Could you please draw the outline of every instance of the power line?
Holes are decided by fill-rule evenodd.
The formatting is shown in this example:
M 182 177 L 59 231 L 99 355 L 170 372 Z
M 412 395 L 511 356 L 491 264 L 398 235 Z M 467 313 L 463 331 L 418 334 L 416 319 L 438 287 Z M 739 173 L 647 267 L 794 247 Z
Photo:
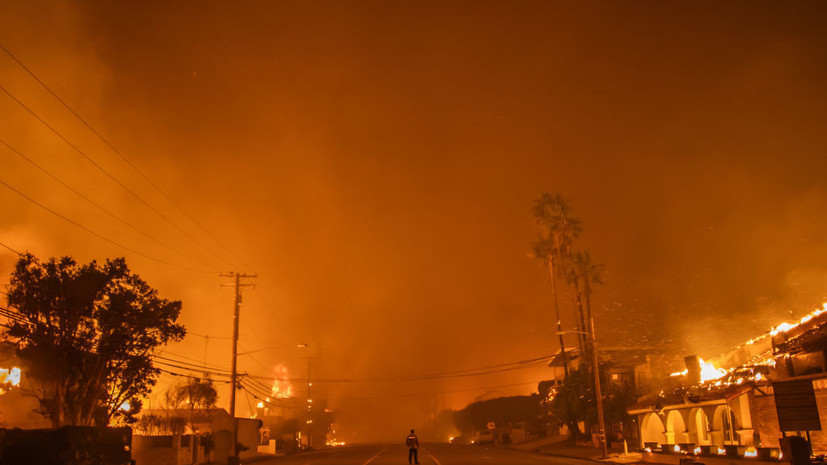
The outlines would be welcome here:
M 176 372 L 168 370 L 161 368 L 157 368 L 160 372 L 179 377 L 183 377 L 191 379 L 196 379 L 200 380 L 204 377 L 198 377 L 186 374 Z M 227 384 L 230 382 L 226 380 L 211 380 L 217 384 Z
M 147 254 L 108 238 L 77 222 L 68 218 L 57 212 L 49 208 L 8 184 L 0 179 L 0 183 L 4 186 L 33 203 L 42 209 L 61 219 L 109 243 L 154 261 L 171 266 L 192 271 L 207 273 L 213 273 L 213 271 L 194 268 L 173 263 Z
M 163 190 L 123 154 L 107 139 L 61 98 L 32 71 L 7 48 L 0 44 L 0 48 L 20 66 L 48 92 L 80 121 L 84 125 L 103 142 L 138 174 L 168 201 L 182 213 L 194 224 L 217 243 L 221 247 L 240 263 L 244 265 L 243 261 L 238 257 L 218 239 L 198 222 Z
M 274 399 L 263 393 L 250 389 L 250 386 L 246 385 L 242 383 L 239 383 L 239 387 L 253 397 L 262 402 L 281 408 L 294 409 L 298 409 L 302 407 L 286 404 L 280 404 L 274 401 Z M 256 393 L 263 396 L 264 398 L 256 396 Z
M 0 241 L 0 246 L 18 255 L 22 255 L 22 253 L 21 253 L 9 246 L 1 242 Z
M 136 193 L 99 164 L 82 150 L 75 145 L 58 131 L 12 94 L 4 87 L 0 85 L 0 90 L 6 94 L 62 140 L 85 159 L 147 208 L 183 234 L 206 251 L 216 256 L 221 260 L 228 264 L 230 263 L 220 255 L 211 250 L 201 242 L 167 217 L 157 209 L 152 206 Z
M 202 363 L 203 360 L 178 354 L 163 350 L 162 353 L 170 355 L 176 357 L 178 357 L 196 362 Z M 198 365 L 201 366 L 227 371 L 224 368 L 217 365 L 204 363 L 203 365 Z
M 198 364 L 194 363 L 161 356 L 159 355 L 154 355 L 153 358 L 157 360 L 159 359 L 168 363 L 170 362 L 182 365 L 187 365 L 187 369 L 191 369 L 188 367 L 195 367 L 192 369 L 196 369 L 200 371 L 209 372 L 219 374 L 223 376 L 229 376 L 230 372 L 228 370 L 220 368 L 212 368 L 205 365 Z
M 197 372 L 216 376 L 227 377 L 231 376 L 227 373 L 220 373 L 212 371 L 206 371 L 201 369 L 188 367 L 173 363 L 165 362 L 160 360 L 154 359 L 153 362 L 160 365 L 171 368 L 175 368 L 191 372 Z
M 261 395 L 266 396 L 264 397 L 269 398 L 271 394 L 265 389 L 263 389 L 257 385 L 246 383 L 243 378 L 239 381 L 239 385 L 242 385 L 246 387 L 255 391 Z
M 0 143 L 48 176 L 52 179 L 84 200 L 118 221 L 153 241 L 182 256 L 200 263 L 207 266 L 204 262 L 179 250 L 164 242 L 145 232 L 121 217 L 107 209 L 90 198 L 69 185 L 65 182 L 34 161 L 29 157 L 0 138 Z
M 552 357 L 551 355 L 508 363 L 479 368 L 413 376 L 387 377 L 347 378 L 314 378 L 313 382 L 317 383 L 336 384 L 355 383 L 388 382 L 418 381 L 469 377 L 493 374 L 517 370 L 531 367 Z M 303 378 L 283 378 L 252 375 L 248 375 L 249 377 L 264 380 L 275 380 L 296 382 L 297 381 L 307 381 Z
M 269 388 L 271 387 L 265 385 L 259 381 L 254 379 L 255 378 L 248 378 L 250 383 L 257 386 L 265 392 L 271 393 L 273 388 Z
M 187 335 L 192 335 L 211 339 L 230 340 L 233 338 L 231 337 L 222 337 L 214 336 L 203 334 L 196 333 L 191 331 L 187 331 Z
M 524 383 L 519 383 L 490 386 L 470 388 L 452 390 L 401 394 L 394 394 L 383 396 L 355 397 L 331 398 L 327 400 L 331 401 L 362 400 L 368 400 L 392 398 L 414 397 L 421 396 L 429 396 L 439 394 L 444 394 L 462 392 L 467 392 L 510 387 L 533 385 L 538 384 L 535 382 L 528 382 Z
M 18 312 L 4 307 L 0 307 L 0 316 L 4 316 L 8 319 L 23 323 L 28 322 L 27 318 Z

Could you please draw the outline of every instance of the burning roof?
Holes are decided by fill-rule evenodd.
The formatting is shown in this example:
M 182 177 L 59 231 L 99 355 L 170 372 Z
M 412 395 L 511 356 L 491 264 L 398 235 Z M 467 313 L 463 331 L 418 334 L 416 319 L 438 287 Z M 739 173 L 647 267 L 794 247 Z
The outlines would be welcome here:
M 827 344 L 827 302 L 823 307 L 810 313 L 794 323 L 783 323 L 760 335 L 709 361 L 693 356 L 686 358 L 687 370 L 670 374 L 673 382 L 662 390 L 639 399 L 635 408 L 641 408 L 654 405 L 655 409 L 667 405 L 685 403 L 695 403 L 724 398 L 737 395 L 752 386 L 769 384 L 771 379 L 784 378 L 798 373 L 790 373 L 784 362 L 792 357 L 809 352 L 823 351 Z

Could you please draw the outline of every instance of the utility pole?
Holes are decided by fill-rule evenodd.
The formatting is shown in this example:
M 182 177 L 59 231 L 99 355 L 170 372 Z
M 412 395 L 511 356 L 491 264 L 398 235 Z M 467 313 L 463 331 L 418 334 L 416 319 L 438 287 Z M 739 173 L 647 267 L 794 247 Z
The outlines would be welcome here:
M 237 447 L 238 437 L 238 427 L 235 414 L 236 392 L 238 385 L 237 381 L 238 377 L 237 368 L 237 349 L 239 329 L 239 313 L 241 301 L 241 297 L 240 288 L 254 286 L 254 284 L 241 284 L 241 278 L 255 278 L 258 274 L 253 274 L 249 275 L 235 272 L 229 273 L 221 273 L 219 277 L 229 277 L 234 278 L 234 301 L 233 324 L 232 350 L 231 367 L 230 396 L 230 415 L 233 427 L 233 440 L 231 445 L 230 456 L 228 459 L 228 465 L 234 465 L 239 463 Z M 221 284 L 221 286 L 230 286 Z
M 306 400 L 306 414 L 305 422 L 308 434 L 307 437 L 307 448 L 312 450 L 313 416 L 311 390 L 312 386 L 311 377 L 311 358 L 309 354 L 306 358 L 307 364 L 307 377 Z M 310 345 L 306 343 L 297 344 L 297 348 L 309 349 Z
M 604 418 L 601 387 L 599 371 L 599 360 L 597 348 L 597 342 L 595 332 L 593 319 L 589 319 L 592 343 L 593 371 L 595 386 L 596 404 L 598 417 L 599 439 L 602 450 L 602 458 L 606 459 L 608 454 Z
M 590 332 L 578 331 L 561 331 L 556 334 L 561 335 L 572 333 L 576 333 L 590 337 L 592 345 L 592 357 L 594 384 L 596 403 L 598 418 L 598 438 L 601 445 L 602 453 L 602 458 L 606 459 L 608 455 L 608 450 L 605 435 L 605 428 L 601 388 L 599 370 L 599 361 L 596 337 L 594 329 L 594 321 L 590 318 Z

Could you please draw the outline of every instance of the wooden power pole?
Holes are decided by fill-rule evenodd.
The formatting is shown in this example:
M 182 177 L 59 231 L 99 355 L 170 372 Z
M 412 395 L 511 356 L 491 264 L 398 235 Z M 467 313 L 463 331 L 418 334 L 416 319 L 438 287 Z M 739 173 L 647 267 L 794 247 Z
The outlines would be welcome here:
M 229 412 L 233 427 L 233 439 L 230 450 L 231 454 L 227 464 L 239 464 L 237 447 L 238 439 L 238 427 L 235 412 L 236 396 L 236 392 L 238 388 L 237 357 L 237 350 L 239 330 L 239 315 L 241 300 L 241 287 L 249 287 L 255 285 L 250 283 L 241 283 L 241 279 L 246 278 L 255 278 L 258 274 L 245 274 L 234 272 L 230 273 L 221 273 L 219 277 L 229 277 L 234 278 L 234 300 L 233 323 L 232 349 L 230 391 L 230 403 Z

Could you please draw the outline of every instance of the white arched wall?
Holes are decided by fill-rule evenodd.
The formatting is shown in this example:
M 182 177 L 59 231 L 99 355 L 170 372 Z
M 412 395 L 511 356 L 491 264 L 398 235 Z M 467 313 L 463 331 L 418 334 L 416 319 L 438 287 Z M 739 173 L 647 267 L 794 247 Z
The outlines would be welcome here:
M 664 444 L 664 426 L 659 416 L 654 413 L 649 413 L 644 416 L 641 425 L 641 439 L 643 443 L 654 442 L 660 444 Z
M 679 411 L 673 410 L 668 413 L 667 418 L 665 431 L 666 441 L 667 444 L 680 444 L 689 442 L 689 438 L 683 417 Z
M 711 431 L 711 444 L 721 446 L 728 444 L 737 444 L 737 434 L 732 434 L 737 430 L 737 426 L 734 422 L 734 416 L 727 405 L 721 405 L 716 408 L 713 415 L 713 419 Z
M 688 428 L 689 432 L 689 441 L 687 442 L 693 443 L 697 446 L 711 444 L 711 438 L 709 432 L 709 422 L 706 413 L 700 408 L 695 408 L 690 411 Z

